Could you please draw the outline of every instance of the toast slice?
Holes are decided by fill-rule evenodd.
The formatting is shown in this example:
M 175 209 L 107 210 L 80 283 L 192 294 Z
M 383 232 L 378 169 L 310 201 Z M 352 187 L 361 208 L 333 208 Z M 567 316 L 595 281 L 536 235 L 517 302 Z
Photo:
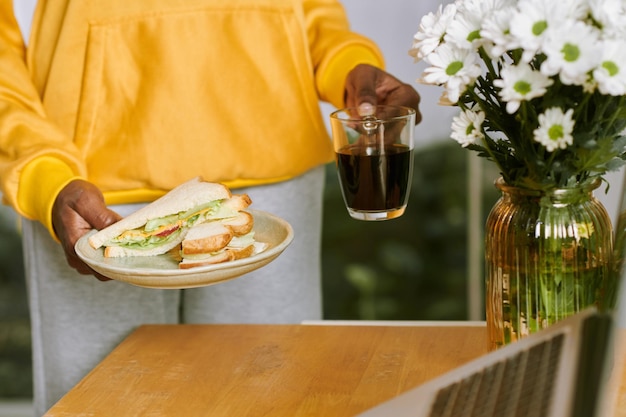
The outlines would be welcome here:
M 182 242 L 182 256 L 188 255 L 209 254 L 220 251 L 228 245 L 234 236 L 233 230 L 229 227 L 218 221 L 210 221 L 212 222 L 203 223 L 195 226 L 190 229 Z
M 194 258 L 184 258 L 179 264 L 179 268 L 183 269 L 187 269 L 195 267 L 211 265 L 246 258 L 252 256 L 255 252 L 255 245 L 252 244 L 242 248 L 227 247 L 216 253 L 210 254 L 203 258 L 202 257 Z
M 242 211 L 234 217 L 196 225 L 189 230 L 181 245 L 181 255 L 182 259 L 179 264 L 180 269 L 184 269 L 221 263 L 249 257 L 255 254 L 261 247 L 259 242 L 255 242 L 253 229 L 254 219 L 250 213 Z
M 222 220 L 221 223 L 230 228 L 235 236 L 242 236 L 247 234 L 252 231 L 254 223 L 254 218 L 249 212 L 241 211 L 234 217 Z

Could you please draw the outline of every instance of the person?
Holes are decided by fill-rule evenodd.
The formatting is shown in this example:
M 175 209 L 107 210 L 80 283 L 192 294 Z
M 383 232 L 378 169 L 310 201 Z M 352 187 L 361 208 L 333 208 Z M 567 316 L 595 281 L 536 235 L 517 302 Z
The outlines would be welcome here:
M 133 2 L 125 0 L 41 0 L 37 3 L 27 44 L 22 38 L 10 0 L 0 0 L 0 184 L 4 199 L 23 217 L 22 232 L 32 332 L 35 413 L 39 416 L 75 384 L 137 326 L 147 323 L 293 323 L 321 317 L 320 244 L 324 166 L 334 155 L 319 105 L 320 99 L 337 107 L 382 104 L 406 105 L 416 109 L 419 122 L 419 94 L 412 88 L 384 70 L 383 54 L 371 40 L 351 31 L 344 10 L 338 0 L 206 0 Z M 195 176 L 228 185 L 235 193 L 248 193 L 255 209 L 267 211 L 287 220 L 294 227 L 295 239 L 281 256 L 267 266 L 234 280 L 209 287 L 180 290 L 147 289 L 108 279 L 94 272 L 77 257 L 73 247 L 79 238 L 92 229 L 101 229 Z

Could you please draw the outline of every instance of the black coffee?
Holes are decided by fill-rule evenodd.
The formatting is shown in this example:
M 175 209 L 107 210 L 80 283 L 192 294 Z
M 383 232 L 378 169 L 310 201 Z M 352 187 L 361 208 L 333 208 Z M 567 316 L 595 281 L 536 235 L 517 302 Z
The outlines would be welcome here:
M 405 206 L 411 172 L 412 162 L 412 153 L 409 147 L 405 145 L 396 144 L 385 147 L 384 154 L 373 148 L 367 148 L 360 145 L 350 145 L 340 149 L 336 155 L 336 159 L 342 192 L 347 206 L 357 211 L 380 211 L 399 208 Z

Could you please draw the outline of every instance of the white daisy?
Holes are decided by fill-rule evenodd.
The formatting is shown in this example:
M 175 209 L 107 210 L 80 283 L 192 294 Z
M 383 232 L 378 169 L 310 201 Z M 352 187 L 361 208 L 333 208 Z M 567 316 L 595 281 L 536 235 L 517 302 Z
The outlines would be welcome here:
M 479 57 L 475 52 L 454 47 L 448 44 L 443 44 L 433 53 L 427 57 L 427 61 L 431 66 L 425 69 L 419 82 L 426 84 L 437 85 L 445 85 L 447 92 L 448 99 L 453 103 L 457 102 L 461 93 L 481 75 L 482 71 L 479 62 Z
M 588 0 L 589 7 L 588 12 L 593 18 L 596 23 L 601 27 L 603 34 L 605 38 L 623 39 L 626 35 L 626 3 L 622 0 Z
M 464 0 L 457 2 L 457 6 L 460 11 L 464 13 L 469 13 L 478 16 L 486 17 L 495 11 L 507 9 L 511 7 L 515 7 L 517 4 L 517 0 Z
M 471 14 L 458 12 L 455 18 L 450 24 L 447 32 L 445 36 L 445 41 L 451 43 L 460 48 L 469 49 L 480 43 L 480 30 L 482 22 L 482 17 Z
M 438 100 L 437 104 L 441 106 L 451 107 L 457 105 L 458 100 L 454 102 L 451 101 L 448 96 L 447 90 L 444 89 Z
M 480 34 L 483 39 L 483 45 L 490 57 L 496 58 L 501 57 L 509 50 L 515 49 L 519 47 L 510 33 L 511 14 L 513 13 L 513 8 L 496 11 L 484 20 L 482 26 Z
M 476 144 L 485 137 L 484 136 L 482 125 L 485 119 L 485 113 L 480 110 L 465 110 L 460 112 L 460 114 L 454 117 L 452 121 L 452 130 L 451 137 L 459 143 L 462 147 L 466 147 L 472 144 Z
M 603 30 L 603 35 L 604 39 L 615 39 L 624 40 L 626 37 L 626 15 L 622 15 L 615 19 L 617 23 L 610 26 L 606 26 Z
M 422 17 L 418 31 L 414 36 L 412 47 L 408 53 L 418 61 L 422 60 L 436 49 L 442 42 L 449 25 L 454 18 L 456 11 L 456 5 L 449 4 L 444 7 L 440 5 L 436 13 L 430 13 Z
M 619 24 L 623 23 L 622 19 L 625 13 L 624 6 L 624 2 L 621 0 L 588 0 L 589 12 L 595 21 L 605 30 Z
M 554 107 L 548 109 L 538 117 L 539 127 L 534 132 L 534 140 L 544 145 L 547 151 L 551 152 L 557 149 L 564 149 L 573 144 L 573 138 L 572 134 L 575 122 L 572 118 L 573 113 L 573 109 L 569 109 L 565 114 L 559 107 Z
M 593 71 L 593 77 L 597 85 L 598 90 L 603 94 L 617 96 L 626 95 L 626 56 L 624 53 L 624 47 L 623 42 L 616 40 L 608 40 L 603 43 L 601 64 Z
M 588 77 L 588 73 L 600 63 L 601 51 L 598 47 L 599 35 L 597 30 L 579 21 L 575 21 L 547 31 L 546 37 L 543 46 L 543 51 L 548 58 L 542 64 L 540 69 L 543 74 L 550 76 L 559 74 L 561 80 L 564 84 L 583 85 Z
M 467 1 L 457 2 L 457 13 L 453 22 L 451 22 L 445 38 L 447 42 L 451 42 L 462 48 L 476 48 L 482 44 L 481 33 L 482 23 L 494 13 L 505 8 L 511 8 L 516 4 L 515 0 L 465 0 Z
M 553 84 L 553 80 L 537 71 L 535 71 L 527 64 L 519 64 L 521 65 L 505 67 L 501 72 L 501 79 L 497 79 L 493 81 L 493 85 L 502 89 L 499 93 L 500 97 L 507 103 L 506 109 L 509 114 L 515 113 L 519 108 L 521 101 L 528 101 L 533 98 L 543 96 L 546 92 L 548 87 Z
M 552 26 L 558 26 L 564 17 L 556 15 L 556 5 L 559 1 L 533 0 L 520 0 L 516 11 L 509 17 L 511 21 L 510 26 L 510 32 L 516 44 L 520 46 L 524 50 L 522 58 L 524 62 L 530 62 L 543 43 L 543 39 L 548 28 Z
M 568 20 L 579 20 L 583 21 L 589 16 L 590 12 L 590 0 L 569 0 L 563 1 L 555 2 L 558 7 L 557 12 L 564 18 Z M 604 1 L 606 0 L 599 0 Z

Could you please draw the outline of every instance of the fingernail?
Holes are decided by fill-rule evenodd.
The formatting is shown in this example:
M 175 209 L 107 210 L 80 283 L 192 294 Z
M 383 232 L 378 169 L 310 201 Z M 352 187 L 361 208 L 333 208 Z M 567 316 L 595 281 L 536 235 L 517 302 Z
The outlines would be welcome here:
M 358 110 L 359 115 L 363 117 L 366 116 L 370 116 L 374 114 L 375 112 L 375 106 L 369 103 L 365 102 L 359 105 Z

